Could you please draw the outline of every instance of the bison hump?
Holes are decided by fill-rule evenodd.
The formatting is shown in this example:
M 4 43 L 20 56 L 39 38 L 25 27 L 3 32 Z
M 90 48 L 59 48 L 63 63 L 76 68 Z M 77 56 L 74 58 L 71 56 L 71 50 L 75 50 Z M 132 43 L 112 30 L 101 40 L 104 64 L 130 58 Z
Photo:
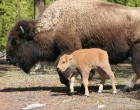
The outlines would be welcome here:
M 62 7 L 56 4 L 52 4 L 46 8 L 45 9 L 41 16 L 37 19 L 36 28 L 36 33 L 44 31 L 49 31 L 49 30 L 54 28 L 57 23 L 58 23 L 60 18 L 61 18 L 62 12 L 61 11 L 62 9 L 60 8 Z M 55 6 L 50 6 L 53 5 Z
M 97 3 L 98 4 L 97 0 L 86 0 L 88 1 L 84 0 L 59 0 L 57 1 L 56 1 L 51 4 L 46 8 L 45 9 L 41 16 L 38 19 L 36 25 L 36 33 L 38 32 L 45 31 L 49 31 L 50 29 L 54 29 L 54 28 L 59 22 L 63 22 L 67 20 L 72 20 L 73 20 L 77 13 L 81 13 L 82 10 L 83 13 L 87 13 L 85 12 L 90 8 L 88 8 L 90 4 L 90 7 L 92 7 L 92 9 L 96 8 Z M 67 21 L 69 22 L 71 21 Z

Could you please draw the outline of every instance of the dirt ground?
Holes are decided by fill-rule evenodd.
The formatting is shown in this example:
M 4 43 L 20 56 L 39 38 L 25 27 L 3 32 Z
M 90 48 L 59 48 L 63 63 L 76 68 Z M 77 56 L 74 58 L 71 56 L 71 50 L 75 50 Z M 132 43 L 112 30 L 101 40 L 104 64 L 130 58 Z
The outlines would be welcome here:
M 116 81 L 117 79 L 116 86 L 117 84 L 118 93 L 116 94 L 112 94 L 111 84 L 109 79 L 107 79 L 105 84 L 103 93 L 99 94 L 97 93 L 98 87 L 100 81 L 98 75 L 98 73 L 89 84 L 90 96 L 88 97 L 81 95 L 80 94 L 71 96 L 68 94 L 69 90 L 65 86 L 60 83 L 59 78 L 54 68 L 52 67 L 48 68 L 46 72 L 31 72 L 31 74 L 26 74 L 19 69 L 12 66 L 6 65 L 0 65 L 0 110 L 21 110 L 25 107 L 30 104 L 40 103 L 41 104 L 47 104 L 43 107 L 32 109 L 23 109 L 26 110 L 96 110 L 100 109 L 105 110 L 140 110 L 140 91 L 139 93 L 140 85 L 140 81 L 138 81 L 134 88 L 132 92 L 127 93 L 123 93 L 118 90 L 125 86 L 125 84 L 133 73 L 131 66 L 128 64 L 124 64 L 126 65 L 112 65 L 112 68 L 116 76 Z M 75 85 L 75 90 L 77 90 L 80 85 L 78 80 Z

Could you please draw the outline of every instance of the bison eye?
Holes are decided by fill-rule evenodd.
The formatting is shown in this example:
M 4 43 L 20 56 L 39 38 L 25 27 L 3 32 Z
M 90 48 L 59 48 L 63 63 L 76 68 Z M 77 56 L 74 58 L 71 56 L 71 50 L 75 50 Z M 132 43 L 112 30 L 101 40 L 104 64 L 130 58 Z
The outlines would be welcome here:
M 20 44 L 20 41 L 15 39 L 13 39 L 12 42 L 12 44 L 16 46 Z
M 15 42 L 16 45 L 19 45 L 20 43 L 19 39 L 18 41 L 17 39 Z

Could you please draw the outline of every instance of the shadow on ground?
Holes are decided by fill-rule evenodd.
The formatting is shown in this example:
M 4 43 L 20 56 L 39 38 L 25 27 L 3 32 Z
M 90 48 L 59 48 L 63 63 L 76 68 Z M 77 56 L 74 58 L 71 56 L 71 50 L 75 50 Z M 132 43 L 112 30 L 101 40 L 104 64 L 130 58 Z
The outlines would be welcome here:
M 7 88 L 0 90 L 0 92 L 14 92 L 21 91 L 19 92 L 30 91 L 49 91 L 53 92 L 64 93 L 68 92 L 68 88 L 66 87 L 26 87 L 22 88 Z M 97 86 L 89 86 L 89 90 L 91 90 L 95 92 L 97 92 L 99 87 Z M 138 91 L 140 87 L 140 84 L 136 84 L 132 90 L 133 91 Z M 104 85 L 104 90 L 108 90 L 112 89 L 112 86 L 110 85 Z M 117 85 L 117 87 L 116 85 L 117 89 L 121 89 L 125 86 L 123 85 Z M 76 92 L 80 87 L 75 87 Z

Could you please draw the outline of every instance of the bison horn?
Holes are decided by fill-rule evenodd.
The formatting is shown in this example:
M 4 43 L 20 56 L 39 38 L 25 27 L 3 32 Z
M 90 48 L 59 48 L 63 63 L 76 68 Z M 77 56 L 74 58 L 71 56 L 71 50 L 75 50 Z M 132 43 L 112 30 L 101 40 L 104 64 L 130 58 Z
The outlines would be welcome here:
M 24 34 L 24 30 L 22 26 L 20 26 L 20 28 L 23 34 Z

